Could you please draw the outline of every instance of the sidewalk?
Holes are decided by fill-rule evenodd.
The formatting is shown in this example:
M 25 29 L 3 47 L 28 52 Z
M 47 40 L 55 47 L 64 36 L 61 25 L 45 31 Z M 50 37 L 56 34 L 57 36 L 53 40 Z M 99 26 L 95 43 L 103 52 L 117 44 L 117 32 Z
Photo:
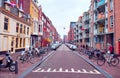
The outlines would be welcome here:
M 119 65 L 114 67 L 115 66 L 110 66 L 106 63 L 102 66 L 98 66 L 95 60 L 95 62 L 94 62 L 89 59 L 87 55 L 82 55 L 82 57 L 83 57 L 87 60 L 89 60 L 94 64 L 102 69 L 111 75 L 112 75 L 113 78 L 120 78 L 120 63 Z
M 35 65 L 42 60 L 40 56 L 40 58 L 38 57 L 34 57 L 34 64 L 23 62 L 25 63 L 22 63 L 18 62 L 18 74 L 15 74 L 15 72 L 10 72 L 8 68 L 4 69 L 1 69 L 0 72 L 0 78 L 17 78 L 19 76 L 25 71 Z M 11 54 L 12 57 L 15 62 L 17 55 L 21 54 L 19 53 L 18 53 Z M 45 56 L 46 55 L 43 55 L 43 59 Z M 49 51 L 48 55 L 50 53 Z

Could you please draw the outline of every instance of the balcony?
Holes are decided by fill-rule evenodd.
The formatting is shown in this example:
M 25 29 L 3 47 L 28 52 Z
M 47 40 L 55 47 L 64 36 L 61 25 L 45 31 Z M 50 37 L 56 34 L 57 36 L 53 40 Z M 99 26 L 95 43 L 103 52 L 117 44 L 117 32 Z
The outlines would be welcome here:
M 84 29 L 89 29 L 89 24 L 87 25 L 86 26 L 85 24 Z
M 105 17 L 105 13 L 102 12 L 98 14 L 98 20 L 104 19 Z
M 101 35 L 105 34 L 106 31 L 104 27 L 99 27 L 98 29 L 94 31 L 94 35 Z
M 97 6 L 98 8 L 105 5 L 106 1 L 107 0 L 99 0 L 101 1 L 97 2 Z
M 97 23 L 105 23 L 106 15 L 106 14 L 102 12 L 97 15 L 99 16 L 94 17 L 94 22 Z

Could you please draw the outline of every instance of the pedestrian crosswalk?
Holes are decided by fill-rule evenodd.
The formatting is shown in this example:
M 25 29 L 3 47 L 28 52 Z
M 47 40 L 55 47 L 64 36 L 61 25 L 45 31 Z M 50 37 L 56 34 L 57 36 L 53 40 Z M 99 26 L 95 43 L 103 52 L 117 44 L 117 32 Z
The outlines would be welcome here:
M 72 68 L 70 69 L 65 69 L 61 68 L 57 69 L 47 68 L 49 69 L 38 68 L 38 69 L 31 71 L 33 72 L 37 72 L 50 73 L 50 72 L 53 73 L 80 73 L 93 74 L 102 74 L 100 72 L 95 69 L 92 70 L 82 69 L 81 70 Z

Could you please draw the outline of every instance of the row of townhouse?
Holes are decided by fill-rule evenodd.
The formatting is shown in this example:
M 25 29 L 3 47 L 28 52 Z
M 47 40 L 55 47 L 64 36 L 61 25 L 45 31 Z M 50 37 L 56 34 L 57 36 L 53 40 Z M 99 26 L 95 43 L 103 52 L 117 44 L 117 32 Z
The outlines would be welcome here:
M 119 29 L 120 29 L 119 25 L 120 23 L 120 17 L 119 12 L 120 14 L 120 9 L 119 9 L 120 7 L 119 2 L 120 4 L 120 0 L 91 0 L 91 3 L 88 11 L 83 13 L 83 15 L 79 17 L 77 23 L 76 21 L 76 26 L 74 26 L 74 36 L 75 34 L 74 38 L 74 42 L 75 42 L 79 45 L 86 45 L 94 47 L 98 49 L 106 49 L 108 48 L 108 44 L 110 44 L 114 46 L 114 52 L 118 54 L 120 54 L 120 36 L 119 32 L 120 33 Z
M 29 48 L 36 47 L 40 47 L 47 46 L 52 42 L 56 40 L 57 42 L 58 38 L 58 33 L 55 28 L 51 21 L 42 11 L 42 7 L 40 6 L 38 6 L 38 1 L 36 0 L 0 0 L 0 54 L 5 52 L 9 50 L 12 52 L 10 53 L 14 53 L 18 51 L 24 50 L 29 47 Z

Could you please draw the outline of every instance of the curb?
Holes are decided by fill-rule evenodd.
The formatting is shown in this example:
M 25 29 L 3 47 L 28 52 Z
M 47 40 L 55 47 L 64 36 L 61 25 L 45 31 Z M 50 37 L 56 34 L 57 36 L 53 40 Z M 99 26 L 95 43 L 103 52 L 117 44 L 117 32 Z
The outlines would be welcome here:
M 102 69 L 98 66 L 93 63 L 89 60 L 85 58 L 79 54 L 78 55 L 78 51 L 77 54 L 74 50 L 73 54 L 74 53 L 84 60 L 85 61 L 95 68 L 103 74 L 108 78 L 113 78 L 112 75 L 111 75 L 104 70 Z
M 35 68 L 40 65 L 45 61 L 51 56 L 56 53 L 54 52 L 52 52 L 49 54 L 44 58 L 36 64 L 29 68 L 25 71 L 19 76 L 16 78 L 23 78 L 28 74 Z

